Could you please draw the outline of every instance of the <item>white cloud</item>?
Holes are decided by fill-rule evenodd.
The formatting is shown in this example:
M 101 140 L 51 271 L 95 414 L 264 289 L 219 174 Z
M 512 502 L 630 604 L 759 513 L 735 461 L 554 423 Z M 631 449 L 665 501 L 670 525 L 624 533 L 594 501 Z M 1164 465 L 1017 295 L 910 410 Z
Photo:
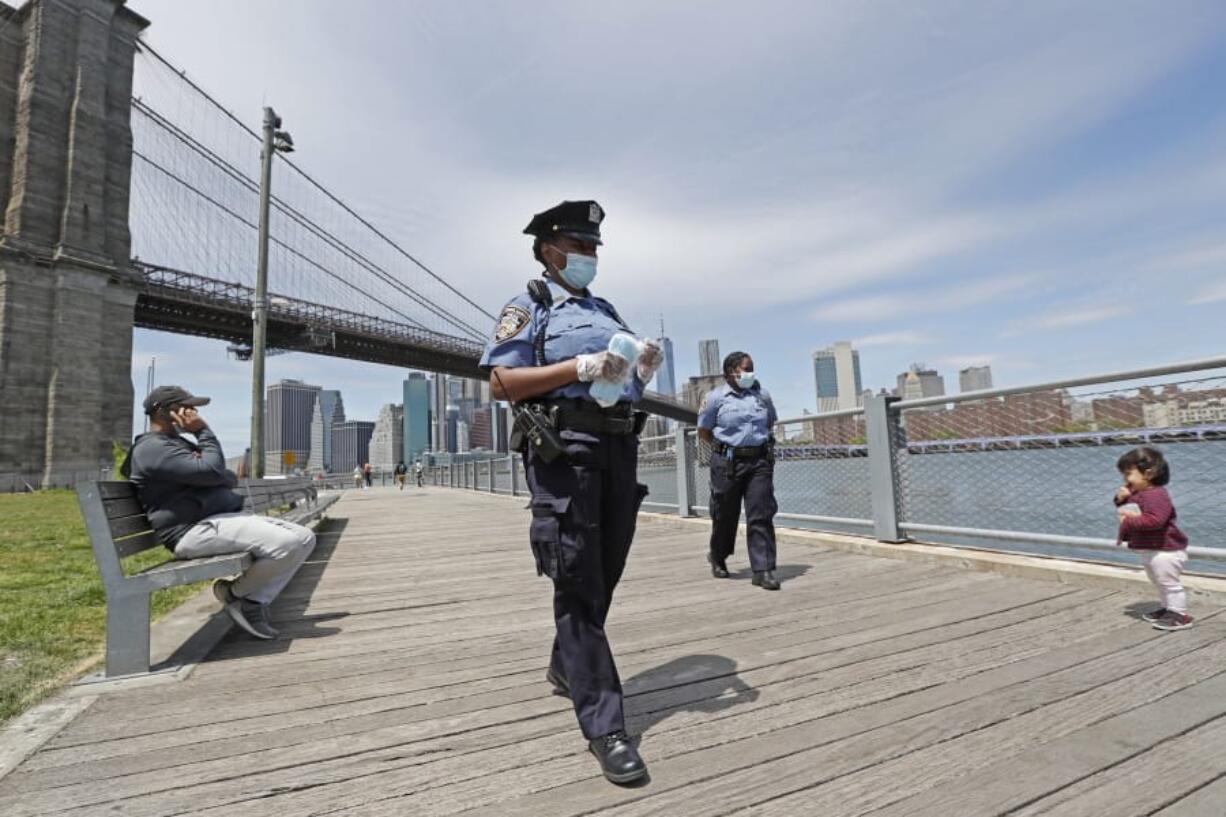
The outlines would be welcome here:
M 1036 280 L 1036 275 L 1016 274 L 998 278 L 960 283 L 933 291 L 920 289 L 914 292 L 870 296 L 841 300 L 819 308 L 812 314 L 817 321 L 852 321 L 885 320 L 909 314 L 930 314 L 953 311 L 996 299 L 1028 286 Z
M 1220 242 L 1214 241 L 1205 243 L 1176 252 L 1157 260 L 1152 264 L 1152 268 L 1169 270 L 1173 269 L 1202 268 L 1208 267 L 1219 268 L 1226 274 L 1226 242 Z
M 1201 305 L 1223 301 L 1226 301 L 1226 281 L 1219 281 L 1215 284 L 1212 284 L 1201 291 L 1187 302 L 1191 305 Z
M 994 353 L 985 353 L 981 354 L 964 354 L 945 356 L 936 358 L 935 363 L 959 370 L 975 366 L 990 366 L 1001 362 L 1001 356 Z
M 1029 331 L 1042 329 L 1055 330 L 1084 326 L 1131 314 L 1135 311 L 1135 307 L 1118 305 L 1092 306 L 1074 308 L 1052 313 L 1038 314 L 1013 322 L 1001 333 L 1002 337 L 1010 337 L 1019 335 Z
M 935 340 L 931 335 L 922 332 L 905 330 L 868 335 L 856 339 L 852 342 L 854 347 L 863 348 L 889 346 L 905 346 L 926 345 L 931 343 Z

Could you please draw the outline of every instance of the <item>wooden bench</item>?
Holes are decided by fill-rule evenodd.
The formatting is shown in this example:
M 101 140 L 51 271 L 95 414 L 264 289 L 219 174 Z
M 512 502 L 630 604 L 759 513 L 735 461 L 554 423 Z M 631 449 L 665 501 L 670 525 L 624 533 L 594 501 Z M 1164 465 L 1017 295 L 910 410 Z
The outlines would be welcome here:
M 106 677 L 149 672 L 150 660 L 150 594 L 159 589 L 240 574 L 253 562 L 248 554 L 230 554 L 191 560 L 173 560 L 128 577 L 123 573 L 122 558 L 161 546 L 155 535 L 138 500 L 133 483 L 125 481 L 87 482 L 77 488 L 80 506 L 107 597 L 106 646 Z M 244 509 L 263 514 L 287 505 L 291 508 L 280 517 L 303 525 L 320 518 L 339 497 L 334 494 L 321 498 L 309 477 L 279 479 L 243 480 L 235 490 L 247 497 Z

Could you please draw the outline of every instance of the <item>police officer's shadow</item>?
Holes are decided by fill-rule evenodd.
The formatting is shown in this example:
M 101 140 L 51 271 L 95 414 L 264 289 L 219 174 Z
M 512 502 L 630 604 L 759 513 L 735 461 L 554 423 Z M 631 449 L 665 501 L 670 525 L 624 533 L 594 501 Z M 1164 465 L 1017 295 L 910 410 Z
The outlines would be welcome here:
M 756 701 L 760 693 L 738 677 L 736 660 L 720 655 L 700 654 L 678 658 L 635 675 L 624 684 L 629 731 L 633 734 L 644 734 L 671 716 L 680 712 L 717 713 Z
M 812 569 L 812 565 L 804 564 L 786 564 L 777 566 L 774 575 L 781 583 L 801 577 Z M 734 571 L 729 571 L 731 579 L 751 579 L 753 574 L 752 568 L 745 567 Z

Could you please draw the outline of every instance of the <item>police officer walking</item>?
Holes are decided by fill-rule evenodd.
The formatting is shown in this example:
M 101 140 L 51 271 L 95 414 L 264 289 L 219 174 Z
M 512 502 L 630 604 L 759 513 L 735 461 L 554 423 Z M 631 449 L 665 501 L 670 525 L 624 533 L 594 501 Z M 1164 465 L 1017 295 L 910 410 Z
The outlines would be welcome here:
M 533 217 L 523 233 L 534 236 L 533 255 L 544 267 L 544 280 L 534 280 L 504 307 L 480 365 L 489 373 L 493 396 L 516 404 L 516 432 L 513 444 L 523 435 L 526 477 L 532 495 L 530 541 L 538 572 L 553 580 L 556 635 L 546 678 L 556 693 L 570 696 L 581 729 L 608 780 L 626 784 L 646 776 L 646 766 L 625 730 L 622 686 L 604 628 L 611 601 L 625 564 L 647 487 L 636 482 L 638 435 L 647 416 L 632 409 L 662 361 L 659 345 L 647 340 L 635 364 L 607 351 L 613 334 L 629 331 L 611 303 L 592 294 L 604 211 L 595 201 L 566 201 Z M 604 409 L 589 394 L 594 381 L 623 382 L 619 401 Z
M 754 585 L 769 590 L 781 589 L 775 574 L 777 549 L 773 519 L 778 509 L 773 487 L 774 457 L 772 428 L 778 417 L 770 395 L 757 381 L 752 358 L 746 353 L 737 351 L 727 356 L 722 365 L 726 382 L 709 393 L 698 419 L 698 437 L 712 445 L 710 468 L 710 510 L 712 530 L 708 560 L 715 578 L 728 578 L 726 560 L 733 553 L 743 500 L 745 507 L 748 534 L 747 540 Z

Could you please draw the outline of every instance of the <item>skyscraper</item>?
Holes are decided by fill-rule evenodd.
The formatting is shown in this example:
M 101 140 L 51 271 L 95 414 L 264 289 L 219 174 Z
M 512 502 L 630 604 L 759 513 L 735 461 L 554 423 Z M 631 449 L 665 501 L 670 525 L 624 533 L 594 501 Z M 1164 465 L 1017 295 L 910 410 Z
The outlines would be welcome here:
M 283 474 L 306 468 L 309 461 L 312 415 L 321 387 L 306 384 L 299 380 L 284 379 L 268 387 L 266 397 L 265 446 L 265 472 L 271 474 Z
M 370 442 L 369 460 L 375 468 L 389 470 L 394 467 L 403 455 L 404 407 L 397 404 L 385 404 L 381 409 L 373 430 Z
M 661 394 L 672 396 L 676 394 L 676 377 L 673 341 L 665 335 L 663 322 L 661 319 L 661 337 L 660 341 L 663 355 L 663 361 L 657 373 L 654 389 Z
M 991 369 L 989 365 L 967 367 L 959 371 L 959 380 L 960 392 L 978 391 L 993 388 L 993 383 Z
M 403 383 L 404 417 L 403 442 L 403 458 L 406 463 L 412 463 L 421 458 L 424 451 L 431 448 L 431 429 L 430 382 L 421 372 L 412 372 Z
M 700 376 L 721 375 L 722 363 L 720 356 L 718 339 L 699 340 Z
M 863 403 L 859 353 L 848 341 L 839 341 L 829 347 L 815 351 L 813 355 L 818 412 L 825 412 L 855 408 Z
M 489 405 L 478 405 L 472 408 L 468 425 L 470 448 L 480 450 L 493 450 L 494 441 L 493 422 L 493 413 Z
M 344 421 L 344 409 L 341 394 L 338 390 L 329 390 L 325 389 L 320 391 L 313 411 L 310 429 L 311 439 L 307 470 L 313 472 L 332 472 L 331 428 L 335 423 Z
M 903 400 L 945 395 L 944 378 L 935 370 L 922 363 L 913 363 L 906 372 L 897 375 L 897 393 Z
M 345 421 L 334 424 L 332 432 L 333 471 L 339 473 L 352 472 L 356 466 L 363 465 L 369 461 L 369 445 L 374 429 L 375 423 L 367 421 Z
M 432 430 L 432 449 L 436 452 L 444 452 L 452 450 L 449 446 L 448 419 L 447 410 L 449 402 L 447 398 L 446 379 L 444 375 L 436 373 L 432 376 L 431 387 L 431 405 L 433 425 Z

